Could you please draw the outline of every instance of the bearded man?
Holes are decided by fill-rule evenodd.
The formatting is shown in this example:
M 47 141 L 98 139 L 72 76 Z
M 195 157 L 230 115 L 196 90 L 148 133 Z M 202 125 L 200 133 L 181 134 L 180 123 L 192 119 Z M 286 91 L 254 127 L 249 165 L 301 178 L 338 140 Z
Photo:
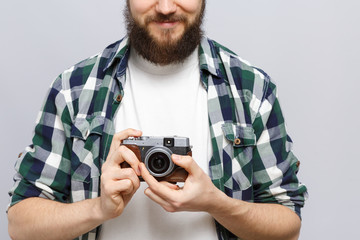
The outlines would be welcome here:
M 283 118 L 277 97 L 276 87 L 265 72 L 246 63 L 231 51 L 203 35 L 201 27 L 205 8 L 205 0 L 128 0 L 124 12 L 128 32 L 127 37 L 109 46 L 101 53 L 77 64 L 62 73 L 52 84 L 36 126 L 33 142 L 19 157 L 16 167 L 15 184 L 10 193 L 11 199 L 8 210 L 9 234 L 14 239 L 241 239 L 297 239 L 300 231 L 300 210 L 304 203 L 307 188 L 297 180 L 298 161 L 291 151 L 292 143 L 286 132 Z M 187 176 L 182 184 L 156 178 L 151 169 L 137 152 L 122 144 L 125 140 L 146 141 L 153 138 L 147 136 L 176 136 L 188 137 L 192 146 L 192 155 L 172 154 L 170 163 L 186 170 Z M 155 163 L 161 165 L 164 159 L 157 159 Z

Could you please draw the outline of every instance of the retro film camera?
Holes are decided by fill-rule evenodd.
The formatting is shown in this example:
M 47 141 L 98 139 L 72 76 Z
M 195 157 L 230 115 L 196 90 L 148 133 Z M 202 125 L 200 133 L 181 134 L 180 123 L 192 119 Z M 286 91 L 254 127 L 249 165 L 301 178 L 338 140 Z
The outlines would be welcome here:
M 173 163 L 171 159 L 171 154 L 186 155 L 192 156 L 191 145 L 190 147 L 189 138 L 173 136 L 174 137 L 155 137 L 144 136 L 136 138 L 131 137 L 127 139 L 123 140 L 122 145 L 124 145 L 134 152 L 139 161 L 143 162 L 150 173 L 153 176 L 159 181 L 178 182 L 183 182 L 186 180 L 188 173 L 182 168 Z M 131 167 L 125 162 L 120 166 L 125 167 Z M 143 181 L 143 180 L 140 176 L 140 180 Z

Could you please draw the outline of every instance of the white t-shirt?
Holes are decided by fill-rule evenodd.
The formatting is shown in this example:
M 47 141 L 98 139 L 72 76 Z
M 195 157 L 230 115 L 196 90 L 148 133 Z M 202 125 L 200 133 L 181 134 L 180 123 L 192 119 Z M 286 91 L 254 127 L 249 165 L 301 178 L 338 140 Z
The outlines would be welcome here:
M 157 66 L 145 60 L 132 49 L 129 59 L 123 100 L 114 119 L 115 131 L 118 132 L 127 128 L 133 128 L 141 130 L 144 136 L 170 136 L 175 135 L 190 138 L 194 161 L 208 174 L 208 166 L 212 151 L 210 138 L 207 105 L 207 93 L 200 80 L 198 56 L 197 49 L 183 64 L 176 64 L 163 67 Z M 129 239 L 133 240 L 142 239 L 171 240 L 190 239 L 206 240 L 218 239 L 213 218 L 208 213 L 200 212 L 185 212 L 171 213 L 167 212 L 160 206 L 145 195 L 144 190 L 149 186 L 142 181 L 140 187 L 124 210 L 121 216 L 104 223 L 100 234 L 100 240 Z

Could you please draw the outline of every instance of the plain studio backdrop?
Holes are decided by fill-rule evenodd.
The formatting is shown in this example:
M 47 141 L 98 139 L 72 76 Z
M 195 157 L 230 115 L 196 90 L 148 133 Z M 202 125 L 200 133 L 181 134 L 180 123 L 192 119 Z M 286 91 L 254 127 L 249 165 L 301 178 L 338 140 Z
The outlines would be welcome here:
M 354 239 L 358 236 L 360 185 L 358 170 L 360 166 L 359 149 L 359 101 L 357 93 L 360 87 L 358 70 L 360 66 L 360 14 L 360 1 L 356 0 L 256 0 L 252 1 L 232 0 L 208 0 L 204 29 L 207 35 L 233 50 L 243 58 L 266 71 L 278 85 L 280 98 L 290 135 L 294 142 L 294 152 L 301 161 L 299 176 L 302 182 L 308 186 L 310 197 L 302 211 L 303 221 L 300 239 Z M 125 32 L 122 13 L 125 0 L 75 0 L 49 1 L 41 0 L 23 1 L 2 1 L 0 5 L 0 48 L 1 52 L 0 119 L 1 132 L 0 143 L 1 156 L 0 191 L 0 239 L 8 239 L 6 209 L 8 202 L 8 191 L 13 183 L 14 165 L 18 155 L 31 141 L 35 120 L 48 88 L 57 75 L 67 68 L 83 59 L 95 54 L 111 43 L 121 38 Z

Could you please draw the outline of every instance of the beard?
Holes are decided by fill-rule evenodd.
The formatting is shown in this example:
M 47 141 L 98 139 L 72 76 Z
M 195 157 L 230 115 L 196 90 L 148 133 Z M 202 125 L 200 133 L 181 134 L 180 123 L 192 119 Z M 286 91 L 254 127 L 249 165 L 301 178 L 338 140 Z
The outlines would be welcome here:
M 133 47 L 142 57 L 151 62 L 158 65 L 166 65 L 176 63 L 182 63 L 196 48 L 199 44 L 203 36 L 203 32 L 201 28 L 205 9 L 205 0 L 203 0 L 201 12 L 196 17 L 193 23 L 189 23 L 188 18 L 182 15 L 168 14 L 170 15 L 157 14 L 154 16 L 148 16 L 145 20 L 145 26 L 140 25 L 131 14 L 128 3 L 124 10 L 124 15 L 126 23 L 128 37 L 129 37 L 131 47 Z M 164 22 L 167 21 L 178 21 L 184 24 L 185 28 L 181 36 L 174 40 L 172 34 L 172 29 L 166 29 L 161 32 L 160 40 L 155 38 L 157 37 L 152 36 L 147 26 L 152 22 Z

